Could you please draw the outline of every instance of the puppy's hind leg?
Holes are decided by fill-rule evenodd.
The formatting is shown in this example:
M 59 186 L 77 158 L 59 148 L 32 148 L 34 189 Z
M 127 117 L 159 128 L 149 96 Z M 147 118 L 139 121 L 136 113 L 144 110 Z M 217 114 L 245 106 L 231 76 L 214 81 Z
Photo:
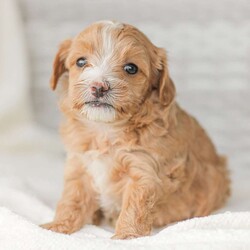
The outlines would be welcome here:
M 44 224 L 40 227 L 57 232 L 62 233 L 70 234 L 80 229 L 85 223 L 90 222 L 94 213 L 97 209 L 96 201 L 95 197 L 96 195 L 92 187 L 89 176 L 83 169 L 79 159 L 72 158 L 67 162 L 66 169 L 70 170 L 66 172 L 65 179 L 65 185 L 62 197 L 57 207 L 56 214 L 54 220 L 50 223 Z M 70 164 L 70 166 L 67 165 Z

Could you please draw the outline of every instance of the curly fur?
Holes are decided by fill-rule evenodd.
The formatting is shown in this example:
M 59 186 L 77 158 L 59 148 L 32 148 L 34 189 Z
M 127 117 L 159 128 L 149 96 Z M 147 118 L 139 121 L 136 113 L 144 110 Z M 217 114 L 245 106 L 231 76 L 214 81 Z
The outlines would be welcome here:
M 225 158 L 218 155 L 213 144 L 204 130 L 194 118 L 183 110 L 175 101 L 175 87 L 169 76 L 165 50 L 153 45 L 144 34 L 130 25 L 107 21 L 93 24 L 73 39 L 64 41 L 61 45 L 55 59 L 51 83 L 52 90 L 58 86 L 60 108 L 66 118 L 60 130 L 67 150 L 64 191 L 57 208 L 54 221 L 43 226 L 56 232 L 73 233 L 87 223 L 99 223 L 104 218 L 115 225 L 115 239 L 126 239 L 150 234 L 152 226 L 162 226 L 178 221 L 197 216 L 205 216 L 222 206 L 229 195 L 229 181 Z M 88 88 L 93 81 L 108 81 L 111 87 L 110 91 L 102 100 L 110 104 L 110 110 L 105 107 L 89 107 L 87 103 L 92 98 Z M 140 71 L 132 76 L 125 73 L 122 66 L 130 61 L 138 65 Z M 76 59 L 85 56 L 89 62 L 82 70 L 75 65 Z M 62 81 L 58 85 L 59 77 Z

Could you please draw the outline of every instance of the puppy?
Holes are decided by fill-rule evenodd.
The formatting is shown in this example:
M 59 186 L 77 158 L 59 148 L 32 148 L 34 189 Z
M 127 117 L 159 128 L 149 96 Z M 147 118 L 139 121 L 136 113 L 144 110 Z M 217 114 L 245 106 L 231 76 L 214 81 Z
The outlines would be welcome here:
M 56 55 L 51 80 L 51 89 L 59 88 L 59 106 L 65 117 L 61 132 L 67 152 L 64 190 L 56 211 L 54 221 L 42 226 L 53 231 L 70 234 L 78 230 L 86 223 L 99 223 L 103 217 L 116 225 L 114 239 L 125 239 L 149 235 L 152 227 L 157 227 L 196 216 L 205 216 L 222 206 L 229 195 L 229 179 L 225 159 L 217 154 L 215 147 L 204 130 L 195 119 L 184 111 L 175 101 L 175 88 L 168 72 L 165 50 L 154 46 L 144 34 L 131 25 L 108 21 L 102 21 L 90 26 L 71 40 L 67 40 L 62 43 Z

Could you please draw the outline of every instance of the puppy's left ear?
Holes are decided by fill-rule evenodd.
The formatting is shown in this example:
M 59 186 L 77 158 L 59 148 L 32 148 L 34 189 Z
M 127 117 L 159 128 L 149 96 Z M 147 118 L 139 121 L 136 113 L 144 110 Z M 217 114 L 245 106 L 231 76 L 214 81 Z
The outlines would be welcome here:
M 69 52 L 71 45 L 72 41 L 70 40 L 65 40 L 60 44 L 59 49 L 56 55 L 54 60 L 52 73 L 50 81 L 50 85 L 52 90 L 55 90 L 59 79 L 62 75 L 64 73 L 68 70 L 67 69 L 65 65 L 65 62 Z
M 159 76 L 157 84 L 157 86 L 159 93 L 159 98 L 162 105 L 166 106 L 170 105 L 173 101 L 175 97 L 176 91 L 173 82 L 169 76 L 168 68 L 167 65 L 166 52 L 165 50 L 161 48 L 157 48 L 157 54 L 156 65 L 155 65 L 158 71 Z

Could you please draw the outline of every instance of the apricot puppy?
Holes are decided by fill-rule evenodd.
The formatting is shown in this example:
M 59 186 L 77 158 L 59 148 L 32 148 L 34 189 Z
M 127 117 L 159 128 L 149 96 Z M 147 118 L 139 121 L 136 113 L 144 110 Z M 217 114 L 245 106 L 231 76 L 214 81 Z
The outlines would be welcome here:
M 165 50 L 154 46 L 143 33 L 131 25 L 108 21 L 103 21 L 91 25 L 71 40 L 67 40 L 62 43 L 55 58 L 51 82 L 51 89 L 58 87 L 60 109 L 65 117 L 61 132 L 67 151 L 64 192 L 56 210 L 54 221 L 42 226 L 48 229 L 63 233 L 72 233 L 78 230 L 86 223 L 99 223 L 102 218 L 115 223 L 115 234 L 113 238 L 124 239 L 149 235 L 153 226 L 161 226 L 174 222 L 197 216 L 205 216 L 223 205 L 229 194 L 229 179 L 225 159 L 217 154 L 214 145 L 197 121 L 183 110 L 175 101 L 175 88 L 168 72 Z

